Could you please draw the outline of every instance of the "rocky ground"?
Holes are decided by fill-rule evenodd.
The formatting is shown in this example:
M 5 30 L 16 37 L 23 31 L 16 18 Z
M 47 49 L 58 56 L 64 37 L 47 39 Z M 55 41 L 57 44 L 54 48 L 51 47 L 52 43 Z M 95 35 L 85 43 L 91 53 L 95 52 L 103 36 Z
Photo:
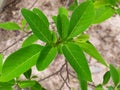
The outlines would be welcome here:
M 115 66 L 119 66 L 120 62 L 120 38 L 120 16 L 117 16 L 117 15 L 98 25 L 95 25 L 91 26 L 87 32 L 90 36 L 90 40 L 100 52 L 108 63 L 111 63 L 115 65 Z M 13 0 L 13 2 L 12 2 L 3 8 L 3 10 L 0 14 L 0 22 L 10 21 L 14 21 L 20 24 L 21 24 L 22 17 L 20 13 L 20 9 L 22 8 L 26 8 L 31 9 L 35 7 L 37 7 L 41 9 L 46 15 L 49 19 L 50 23 L 52 21 L 51 16 L 57 14 L 57 9 L 61 6 L 66 6 L 67 4 L 67 0 Z M 70 73 L 74 75 L 76 75 L 68 64 L 68 67 L 63 65 L 65 63 L 64 58 L 65 57 L 58 55 L 60 56 L 57 56 L 54 62 L 50 65 L 48 69 L 47 69 L 42 72 L 37 72 L 34 66 L 33 69 L 33 75 L 36 75 L 40 77 L 36 80 L 39 80 L 42 85 L 48 90 L 69 90 L 69 87 L 74 88 L 76 89 L 74 90 L 79 90 L 79 85 L 77 80 L 75 77 L 77 76 L 70 76 L 70 80 L 69 85 L 64 84 L 63 86 L 64 81 L 62 77 L 62 76 L 66 77 L 66 69 L 69 69 Z M 22 42 L 26 36 L 26 33 L 25 33 L 21 31 L 8 31 L 0 30 L 0 52 L 6 57 L 12 52 L 13 52 L 19 48 L 20 48 Z M 105 72 L 107 69 L 102 65 L 98 63 L 93 59 L 89 57 L 88 56 L 90 68 L 92 72 L 93 76 L 93 81 L 95 82 L 91 84 L 99 84 L 101 81 L 102 83 L 102 77 Z M 57 73 L 55 73 L 57 70 L 58 72 L 62 65 L 64 66 L 61 72 Z M 55 74 L 51 77 L 46 79 L 42 79 L 49 75 L 53 74 L 53 73 Z M 92 90 L 93 87 L 90 83 L 89 87 L 90 86 L 89 90 Z

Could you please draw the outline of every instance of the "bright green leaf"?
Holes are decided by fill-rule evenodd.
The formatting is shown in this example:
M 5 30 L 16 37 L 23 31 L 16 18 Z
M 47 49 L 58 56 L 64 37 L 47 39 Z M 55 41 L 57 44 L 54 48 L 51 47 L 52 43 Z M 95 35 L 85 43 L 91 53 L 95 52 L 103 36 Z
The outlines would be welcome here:
M 56 43 L 58 38 L 57 39 L 57 35 L 56 32 L 52 31 L 52 42 L 55 43 Z
M 0 23 L 0 28 L 6 30 L 20 30 L 21 29 L 18 24 L 17 24 L 13 22 L 3 22 L 5 23 Z
M 62 39 L 65 39 L 67 37 L 68 33 L 69 23 L 69 18 L 68 20 L 67 16 L 63 15 L 58 15 L 57 18 L 57 29 L 59 34 Z
M 107 84 L 110 79 L 110 71 L 108 71 L 104 74 L 103 79 L 103 83 L 104 85 Z
M 57 16 L 53 16 L 52 18 L 55 24 L 57 25 Z
M 38 70 L 40 71 L 43 70 L 48 67 L 48 65 L 52 62 L 55 57 L 57 53 L 57 48 L 55 47 L 49 46 L 47 46 L 43 48 L 41 52 L 36 65 Z
M 20 88 L 24 88 L 33 87 L 36 83 L 36 81 L 32 81 L 28 80 L 26 81 L 22 81 L 18 82 L 18 84 Z
M 94 22 L 92 23 L 96 24 L 100 23 L 106 20 L 114 15 L 114 9 L 113 9 L 110 7 L 102 6 L 104 7 L 96 8 L 95 11 L 95 15 Z
M 79 46 L 88 54 L 94 58 L 99 62 L 106 66 L 107 66 L 107 65 L 104 59 L 103 58 L 96 49 L 91 43 L 78 43 Z
M 92 23 L 94 19 L 94 6 L 92 2 L 93 1 L 87 1 L 82 3 L 81 3 L 75 10 L 72 15 L 70 20 L 69 31 L 69 38 L 72 38 L 78 35 L 87 29 Z
M 59 10 L 59 15 L 66 15 L 64 16 L 68 17 L 68 10 L 66 8 L 62 7 L 60 7 Z
M 28 46 L 32 44 L 38 40 L 40 40 L 33 34 L 29 36 L 28 35 L 27 39 L 25 39 L 22 45 L 22 47 L 24 47 Z
M 45 42 L 49 42 L 49 44 L 52 37 L 51 33 L 48 26 L 47 27 L 46 23 L 43 22 L 43 19 L 40 19 L 38 15 L 37 15 L 33 12 L 29 10 L 25 9 L 23 9 L 21 10 L 22 14 L 28 23 L 32 30 L 35 35 L 40 39 Z
M 34 8 L 33 11 L 36 15 L 38 15 L 41 20 L 45 23 L 48 28 L 49 26 L 49 22 L 47 18 L 44 14 L 40 9 Z
M 16 77 L 17 77 L 28 70 L 34 65 L 35 65 L 41 50 L 43 47 L 39 45 L 35 44 L 29 46 L 28 47 L 22 48 L 17 51 L 13 53 L 9 56 L 8 57 L 5 61 L 5 63 L 3 65 L 2 74 L 0 78 L 0 82 L 1 81 L 3 82 L 8 81 Z
M 82 34 L 74 40 L 77 42 L 87 42 L 89 39 L 89 35 L 85 34 Z
M 116 86 L 119 82 L 119 75 L 115 67 L 111 64 L 110 65 L 110 73 L 113 81 Z
M 79 46 L 73 43 L 69 43 L 65 45 L 64 45 L 62 49 L 63 53 L 67 60 L 73 68 L 77 74 L 78 76 L 78 78 L 79 80 L 92 81 L 91 77 L 91 73 L 89 68 L 87 60 L 83 52 Z

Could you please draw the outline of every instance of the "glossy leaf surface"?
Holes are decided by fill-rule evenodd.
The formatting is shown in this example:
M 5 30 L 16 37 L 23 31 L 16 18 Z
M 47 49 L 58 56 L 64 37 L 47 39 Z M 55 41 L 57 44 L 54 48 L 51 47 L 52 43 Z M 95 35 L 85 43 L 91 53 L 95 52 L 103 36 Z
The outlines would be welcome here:
M 91 75 L 87 60 L 83 52 L 79 46 L 73 43 L 69 43 L 65 45 L 64 45 L 62 49 L 63 53 L 67 60 L 70 64 L 72 67 L 76 72 L 78 76 L 79 81 L 80 80 L 91 81 L 92 79 L 91 80 Z
M 33 45 L 31 45 L 27 47 L 19 49 L 19 50 L 13 53 L 9 56 L 8 57 L 5 61 L 5 63 L 3 65 L 2 74 L 0 78 L 0 81 L 4 81 L 2 82 L 8 81 L 14 78 L 19 76 L 21 74 L 25 72 L 30 69 L 33 65 L 35 65 L 38 58 L 40 52 L 43 47 L 39 45 L 35 44 Z

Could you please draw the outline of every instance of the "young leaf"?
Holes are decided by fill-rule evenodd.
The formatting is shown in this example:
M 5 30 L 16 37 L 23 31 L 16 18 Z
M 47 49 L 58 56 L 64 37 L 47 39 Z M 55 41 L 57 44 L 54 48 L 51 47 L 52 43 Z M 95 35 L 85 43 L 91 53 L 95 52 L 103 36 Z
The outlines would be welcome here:
M 20 81 L 18 84 L 20 88 L 24 88 L 33 87 L 36 83 L 36 81 L 32 81 L 28 80 L 26 81 Z
M 62 7 L 60 7 L 59 10 L 59 15 L 66 15 L 64 16 L 68 17 L 68 10 L 66 8 Z
M 32 71 L 32 69 L 30 69 L 24 73 L 24 76 L 28 79 L 30 79 Z
M 84 31 L 92 24 L 94 17 L 94 6 L 92 2 L 93 1 L 87 1 L 85 2 L 84 2 L 77 7 L 73 13 L 70 20 L 69 31 L 69 38 L 72 38 L 78 35 Z
M 55 57 L 57 53 L 57 48 L 55 47 L 49 46 L 47 46 L 43 48 L 41 52 L 36 65 L 38 70 L 40 71 L 43 70 L 48 67 L 48 65 L 52 62 Z
M 104 59 L 103 58 L 96 49 L 91 43 L 78 43 L 79 46 L 88 54 L 94 58 L 99 62 L 106 66 L 107 66 L 107 65 Z
M 115 67 L 111 64 L 110 65 L 110 73 L 113 81 L 116 86 L 119 82 L 119 75 Z
M 57 16 L 53 16 L 52 19 L 57 26 Z
M 103 83 L 104 85 L 107 84 L 110 79 L 110 71 L 108 71 L 104 74 L 103 79 Z
M 40 39 L 45 42 L 51 43 L 50 42 L 50 41 L 52 37 L 51 33 L 48 26 L 47 27 L 46 23 L 44 23 L 43 19 L 39 19 L 41 18 L 33 12 L 29 10 L 25 9 L 23 9 L 21 10 L 22 14 L 28 23 L 32 30 L 35 35 Z
M 0 75 L 2 71 L 3 60 L 3 56 L 4 55 L 0 54 Z
M 38 15 L 41 20 L 45 23 L 48 28 L 49 26 L 49 22 L 47 18 L 44 14 L 40 9 L 34 8 L 33 11 L 36 15 Z
M 66 16 L 62 14 L 63 15 L 58 15 L 57 18 L 57 29 L 59 34 L 62 39 L 65 39 L 67 37 L 68 33 L 69 23 L 69 19 L 66 17 L 68 16 Z
M 57 39 L 57 35 L 56 32 L 52 31 L 52 42 L 55 43 L 56 43 L 58 38 Z
M 29 46 L 28 47 L 22 48 L 17 51 L 13 53 L 9 56 L 8 57 L 5 61 L 5 63 L 3 65 L 2 73 L 0 79 L 0 81 L 5 82 L 10 80 L 14 78 L 19 76 L 21 74 L 25 72 L 30 69 L 33 65 L 35 65 L 38 58 L 40 52 L 43 47 L 39 45 L 35 44 Z
M 36 83 L 32 88 L 31 86 L 30 90 L 47 90 L 45 89 L 37 82 Z
M 85 34 L 81 34 L 78 38 L 75 39 L 75 41 L 80 42 L 84 42 L 84 43 L 88 41 L 89 39 L 89 35 Z
M 95 11 L 95 17 L 93 23 L 96 24 L 100 23 L 106 20 L 114 15 L 114 9 L 113 9 L 110 7 L 102 6 L 104 7 L 96 8 Z
M 0 23 L 0 27 L 1 29 L 10 30 L 20 30 L 21 29 L 18 24 L 17 24 L 13 22 L 3 22 L 5 23 Z
M 32 44 L 38 40 L 40 40 L 33 34 L 29 36 L 28 36 L 26 40 L 25 39 L 22 45 L 22 47 L 24 47 L 28 46 Z
M 89 68 L 87 60 L 83 52 L 79 46 L 73 43 L 69 43 L 65 45 L 62 47 L 62 49 L 63 53 L 66 58 L 77 74 L 78 76 L 79 81 L 83 80 L 88 81 L 92 81 L 91 77 L 91 73 Z

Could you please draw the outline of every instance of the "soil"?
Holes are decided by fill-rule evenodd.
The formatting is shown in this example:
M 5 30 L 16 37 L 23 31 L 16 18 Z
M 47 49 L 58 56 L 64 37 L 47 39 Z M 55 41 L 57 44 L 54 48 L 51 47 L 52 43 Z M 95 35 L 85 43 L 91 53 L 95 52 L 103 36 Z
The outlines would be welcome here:
M 116 16 L 113 17 L 102 23 L 98 25 L 94 25 L 89 28 L 87 32 L 90 36 L 90 40 L 100 52 L 106 61 L 115 65 L 116 67 L 119 66 L 120 62 L 120 38 L 120 17 L 116 15 Z M 66 6 L 68 2 L 66 1 L 68 0 L 13 0 L 13 2 L 8 4 L 4 7 L 2 12 L 0 14 L 0 22 L 13 21 L 19 23 L 17 24 L 21 24 L 22 17 L 20 13 L 21 8 L 26 8 L 31 9 L 35 7 L 40 8 L 46 15 L 49 19 L 50 22 L 52 22 L 51 16 L 56 15 L 57 15 L 57 11 L 60 6 Z M 41 80 L 41 79 L 53 73 L 58 70 L 64 63 L 64 57 L 59 55 L 60 56 L 57 56 L 55 60 L 49 67 L 49 68 L 41 72 L 36 71 L 35 67 L 33 67 L 33 75 L 36 75 L 40 77 L 36 80 L 39 80 L 42 85 L 43 86 L 48 90 L 69 90 L 68 86 L 66 85 L 64 85 L 62 89 L 60 89 L 61 85 L 62 85 L 63 81 L 61 77 L 60 73 L 57 74 L 52 77 L 48 78 L 49 79 Z M 8 55 L 16 50 L 21 47 L 21 44 L 24 39 L 26 39 L 22 37 L 25 37 L 26 33 L 21 31 L 10 31 L 0 30 L 0 52 L 4 55 L 5 59 Z M 93 80 L 95 85 L 100 83 L 101 81 L 102 83 L 102 77 L 105 72 L 107 69 L 102 65 L 98 63 L 93 59 L 89 57 L 88 56 L 90 68 L 93 75 Z M 70 75 L 70 80 L 69 85 L 71 88 L 75 88 L 75 90 L 80 90 L 79 87 L 78 80 L 75 78 L 71 76 Z M 69 65 L 69 70 L 72 74 L 76 75 L 75 74 L 71 67 Z M 66 72 L 65 67 L 62 72 L 62 74 L 65 78 Z M 93 90 L 90 84 L 89 86 L 89 90 Z

